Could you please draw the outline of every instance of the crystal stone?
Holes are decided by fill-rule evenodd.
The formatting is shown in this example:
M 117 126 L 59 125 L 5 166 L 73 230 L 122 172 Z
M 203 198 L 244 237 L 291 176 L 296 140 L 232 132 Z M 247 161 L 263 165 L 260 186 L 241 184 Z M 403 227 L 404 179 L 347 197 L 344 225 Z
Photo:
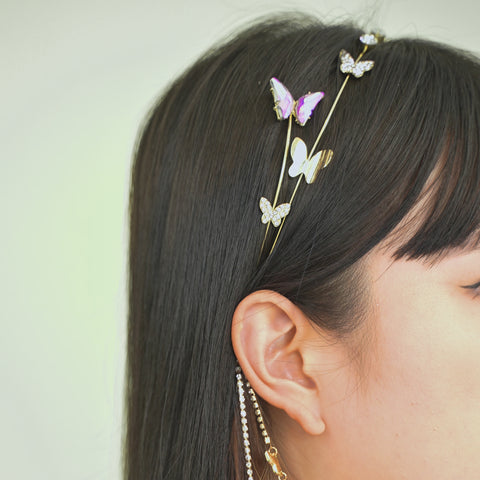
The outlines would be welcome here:
M 360 36 L 360 41 L 364 44 L 369 46 L 373 46 L 378 44 L 378 40 L 376 35 L 371 33 L 366 33 Z

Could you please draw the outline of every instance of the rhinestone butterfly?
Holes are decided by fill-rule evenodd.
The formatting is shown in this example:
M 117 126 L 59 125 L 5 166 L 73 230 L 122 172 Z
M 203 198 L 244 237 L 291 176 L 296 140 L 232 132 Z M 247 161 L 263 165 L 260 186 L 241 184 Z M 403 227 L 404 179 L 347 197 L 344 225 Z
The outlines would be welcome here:
M 353 74 L 357 78 L 362 77 L 364 73 L 370 70 L 374 67 L 374 61 L 370 60 L 356 62 L 353 58 L 347 51 L 342 49 L 339 55 L 341 61 L 340 70 L 344 73 L 349 74 Z
M 295 177 L 302 174 L 305 176 L 305 180 L 308 185 L 314 182 L 319 171 L 327 166 L 330 162 L 333 156 L 333 150 L 321 150 L 309 159 L 306 145 L 303 140 L 297 137 L 293 140 L 291 148 L 291 156 L 293 162 L 288 171 L 290 177 Z
M 370 46 L 374 46 L 384 41 L 384 37 L 382 34 L 378 33 L 364 33 L 359 38 L 361 42 L 365 45 Z
M 283 120 L 289 118 L 292 113 L 299 125 L 304 126 L 310 117 L 317 105 L 322 99 L 324 96 L 324 92 L 319 92 L 309 93 L 301 97 L 296 102 L 287 88 L 276 78 L 272 77 L 270 80 L 271 91 L 275 102 L 274 108 L 278 120 Z
M 274 209 L 269 201 L 265 197 L 261 197 L 259 204 L 260 208 L 263 214 L 261 220 L 264 225 L 270 222 L 276 227 L 279 226 L 283 218 L 287 216 L 290 210 L 290 204 L 288 203 L 280 204 Z
M 360 36 L 360 40 L 364 45 L 373 46 L 377 45 L 378 44 L 378 40 L 376 35 L 374 34 L 369 33 L 369 34 L 366 33 Z

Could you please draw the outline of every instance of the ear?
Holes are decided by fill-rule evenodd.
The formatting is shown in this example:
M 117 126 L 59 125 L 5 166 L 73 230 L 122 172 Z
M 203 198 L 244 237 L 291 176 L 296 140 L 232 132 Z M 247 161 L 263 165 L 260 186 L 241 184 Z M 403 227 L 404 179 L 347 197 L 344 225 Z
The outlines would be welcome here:
M 232 324 L 232 340 L 234 351 L 241 368 L 255 391 L 271 405 L 283 410 L 302 427 L 304 431 L 312 435 L 322 434 L 325 429 L 325 424 L 322 418 L 321 401 L 321 383 L 318 365 L 325 363 L 318 357 L 324 354 L 318 343 L 322 338 L 310 321 L 301 310 L 285 297 L 273 291 L 263 290 L 252 293 L 244 298 L 235 311 Z

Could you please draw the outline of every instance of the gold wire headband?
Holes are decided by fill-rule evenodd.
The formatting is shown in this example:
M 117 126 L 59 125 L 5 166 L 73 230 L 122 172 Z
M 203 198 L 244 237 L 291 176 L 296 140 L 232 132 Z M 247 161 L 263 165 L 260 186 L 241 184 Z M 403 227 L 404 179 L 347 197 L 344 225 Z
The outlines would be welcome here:
M 270 226 L 279 227 L 269 254 L 273 252 L 286 218 L 303 177 L 308 185 L 314 182 L 320 170 L 328 166 L 333 156 L 333 150 L 327 149 L 314 153 L 334 111 L 348 81 L 352 75 L 356 78 L 360 78 L 374 67 L 374 60 L 361 60 L 369 48 L 383 42 L 384 37 L 377 33 L 365 33 L 358 38 L 363 45 L 363 50 L 355 60 L 347 51 L 342 49 L 339 54 L 340 64 L 340 71 L 347 75 L 338 92 L 315 141 L 309 153 L 305 143 L 301 138 L 297 137 L 290 143 L 293 116 L 299 125 L 304 126 L 318 104 L 324 96 L 323 92 L 308 93 L 295 101 L 289 91 L 279 80 L 274 77 L 270 80 L 271 89 L 274 100 L 274 109 L 278 120 L 288 119 L 288 125 L 286 141 L 281 170 L 273 202 L 272 204 L 266 197 L 261 197 L 259 204 L 262 215 L 261 219 L 262 223 L 267 225 L 260 252 L 260 257 L 263 251 Z M 293 162 L 288 171 L 290 177 L 299 177 L 291 197 L 287 203 L 277 204 L 278 199 L 285 172 L 289 147 L 291 156 Z

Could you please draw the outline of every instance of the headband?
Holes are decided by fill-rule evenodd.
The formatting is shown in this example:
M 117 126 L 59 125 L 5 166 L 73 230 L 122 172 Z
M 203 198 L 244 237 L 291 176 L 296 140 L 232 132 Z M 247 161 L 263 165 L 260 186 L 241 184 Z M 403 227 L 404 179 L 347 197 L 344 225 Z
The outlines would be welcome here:
M 302 127 L 307 123 L 316 107 L 326 94 L 320 91 L 306 94 L 295 101 L 288 89 L 275 76 L 269 80 L 274 101 L 274 110 L 279 121 L 288 119 L 287 134 L 281 170 L 273 202 L 271 202 L 263 195 L 260 200 L 259 206 L 262 213 L 261 222 L 267 225 L 260 252 L 260 257 L 264 249 L 270 225 L 278 229 L 272 246 L 269 252 L 269 256 L 273 251 L 286 219 L 291 210 L 292 203 L 303 178 L 308 185 L 314 182 L 320 170 L 328 166 L 333 157 L 333 151 L 329 149 L 320 150 L 315 153 L 317 147 L 347 84 L 351 77 L 360 78 L 374 67 L 374 60 L 361 60 L 369 48 L 381 43 L 385 38 L 379 34 L 365 33 L 359 39 L 364 48 L 355 60 L 347 51 L 342 49 L 339 54 L 340 66 L 340 71 L 346 75 L 311 149 L 309 150 L 302 138 L 296 137 L 291 142 L 292 118 Z M 292 161 L 287 174 L 292 178 L 299 177 L 294 190 L 288 202 L 278 204 L 279 194 L 284 179 L 289 149 Z

